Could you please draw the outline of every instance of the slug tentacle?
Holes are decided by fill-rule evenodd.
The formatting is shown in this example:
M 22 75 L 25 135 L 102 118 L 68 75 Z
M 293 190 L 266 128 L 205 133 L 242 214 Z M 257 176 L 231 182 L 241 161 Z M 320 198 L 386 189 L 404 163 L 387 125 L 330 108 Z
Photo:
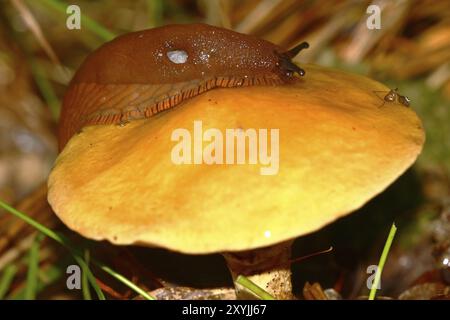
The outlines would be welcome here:
M 288 77 L 292 77 L 293 73 L 297 73 L 301 76 L 305 76 L 305 71 L 301 68 L 291 61 L 291 59 L 286 57 L 287 56 L 280 55 L 280 60 L 279 65 L 281 69 L 286 75 Z
M 293 63 L 291 59 L 293 59 L 298 53 L 304 49 L 305 49 L 309 48 L 309 44 L 306 42 L 302 42 L 302 43 L 287 51 L 280 54 L 278 52 L 277 54 L 279 58 L 279 66 L 284 73 L 289 77 L 292 77 L 293 73 L 297 73 L 301 76 L 305 76 L 305 71 L 294 63 Z
M 301 50 L 309 48 L 309 43 L 307 42 L 303 42 L 293 48 L 285 52 L 284 55 L 291 59 L 298 55 Z

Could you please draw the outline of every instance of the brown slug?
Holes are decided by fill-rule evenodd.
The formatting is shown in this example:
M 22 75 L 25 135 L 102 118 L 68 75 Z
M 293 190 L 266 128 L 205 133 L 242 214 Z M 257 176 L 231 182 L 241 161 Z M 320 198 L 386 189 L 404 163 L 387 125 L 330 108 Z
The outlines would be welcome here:
M 281 47 L 256 37 L 204 24 L 186 24 L 184 25 L 169 25 L 157 28 L 125 34 L 103 45 L 87 57 L 73 78 L 64 99 L 59 129 L 60 149 L 62 149 L 72 135 L 86 125 L 124 123 L 130 120 L 149 117 L 174 106 L 187 99 L 217 87 L 234 87 L 256 85 L 278 85 L 294 81 L 296 72 L 301 76 L 306 72 L 291 61 L 301 50 L 310 47 L 306 41 L 286 52 Z

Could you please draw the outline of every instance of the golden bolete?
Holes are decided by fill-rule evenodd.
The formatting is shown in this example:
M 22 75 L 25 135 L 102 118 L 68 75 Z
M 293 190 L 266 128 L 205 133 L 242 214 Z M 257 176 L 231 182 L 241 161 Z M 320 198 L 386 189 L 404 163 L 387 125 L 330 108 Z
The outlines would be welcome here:
M 202 254 L 218 252 L 231 252 L 227 258 L 235 276 L 249 266 L 239 267 L 240 252 L 269 252 L 254 249 L 281 244 L 284 252 L 262 255 L 265 263 L 275 256 L 274 261 L 249 271 L 248 275 L 259 274 L 253 280 L 278 298 L 288 297 L 290 289 L 289 256 L 289 240 L 313 232 L 359 208 L 389 185 L 414 163 L 424 144 L 424 132 L 421 122 L 413 110 L 398 103 L 388 103 L 381 107 L 382 100 L 373 91 L 390 91 L 386 87 L 368 78 L 307 64 L 305 78 L 288 85 L 219 89 L 208 91 L 151 118 L 132 121 L 124 125 L 89 125 L 72 137 L 59 156 L 49 178 L 48 200 L 58 217 L 70 228 L 88 238 L 123 245 L 133 244 L 160 247 L 188 254 Z M 221 132 L 234 128 L 244 132 L 248 129 L 279 129 L 279 161 L 277 174 L 261 175 L 262 164 L 175 164 L 172 158 L 173 147 L 178 143 L 172 139 L 173 132 L 183 127 L 193 134 L 194 121 L 201 121 L 203 133 L 213 128 Z M 266 270 L 275 270 L 280 281 L 274 287 Z M 203 148 L 211 143 L 202 139 Z

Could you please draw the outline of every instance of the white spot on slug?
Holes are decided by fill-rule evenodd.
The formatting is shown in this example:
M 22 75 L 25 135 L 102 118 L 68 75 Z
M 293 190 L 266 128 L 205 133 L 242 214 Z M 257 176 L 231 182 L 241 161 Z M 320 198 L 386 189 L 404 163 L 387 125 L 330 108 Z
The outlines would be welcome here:
M 183 50 L 173 50 L 175 51 L 171 51 L 167 52 L 167 56 L 171 62 L 175 63 L 176 64 L 181 64 L 186 63 L 188 56 L 187 52 Z
M 208 53 L 202 52 L 200 54 L 200 58 L 199 56 L 200 60 L 204 63 L 207 63 L 209 60 L 210 55 Z
M 264 233 L 264 235 L 266 238 L 270 238 L 271 236 L 271 231 L 270 230 L 266 230 Z

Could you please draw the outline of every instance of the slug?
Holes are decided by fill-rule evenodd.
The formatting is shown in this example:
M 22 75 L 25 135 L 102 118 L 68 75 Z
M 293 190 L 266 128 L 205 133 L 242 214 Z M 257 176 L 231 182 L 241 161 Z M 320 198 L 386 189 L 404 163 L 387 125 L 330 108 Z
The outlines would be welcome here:
M 125 34 L 103 45 L 87 57 L 74 76 L 64 98 L 59 129 L 60 149 L 65 145 L 72 135 L 87 125 L 124 123 L 131 120 L 149 117 L 171 108 L 192 97 L 217 87 L 233 87 L 257 85 L 275 85 L 286 84 L 296 79 L 295 73 L 303 76 L 306 72 L 291 61 L 301 50 L 309 47 L 308 43 L 304 42 L 288 51 L 270 42 L 229 30 L 202 24 L 190 24 L 186 25 L 169 25 L 152 29 Z

